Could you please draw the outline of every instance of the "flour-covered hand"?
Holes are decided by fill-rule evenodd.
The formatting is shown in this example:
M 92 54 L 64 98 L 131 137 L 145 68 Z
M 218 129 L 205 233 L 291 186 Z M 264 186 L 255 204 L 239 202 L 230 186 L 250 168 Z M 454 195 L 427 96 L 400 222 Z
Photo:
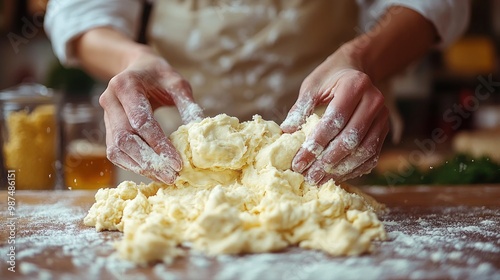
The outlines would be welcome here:
M 105 112 L 104 118 L 106 129 L 107 157 L 115 164 L 122 168 L 148 177 L 154 180 L 166 183 L 173 183 L 178 173 L 182 168 L 182 160 L 174 146 L 163 132 L 159 124 L 153 116 L 153 110 L 158 107 L 168 105 L 173 105 L 177 107 L 185 123 L 202 119 L 204 114 L 201 109 L 193 100 L 190 84 L 163 59 L 151 54 L 146 54 L 131 64 L 123 71 L 111 79 L 107 88 L 101 96 L 99 101 Z
M 332 178 L 337 181 L 343 181 L 369 172 L 376 164 L 384 140 L 389 130 L 389 113 L 384 104 L 384 98 L 382 94 L 373 84 L 370 78 L 354 63 L 345 57 L 340 51 L 331 56 L 311 73 L 303 82 L 297 101 L 290 111 L 286 119 L 281 126 L 284 132 L 293 132 L 299 129 L 306 119 L 318 105 L 327 105 L 327 109 L 318 124 L 305 141 L 292 162 L 292 169 L 297 172 L 302 173 L 310 183 L 321 184 Z

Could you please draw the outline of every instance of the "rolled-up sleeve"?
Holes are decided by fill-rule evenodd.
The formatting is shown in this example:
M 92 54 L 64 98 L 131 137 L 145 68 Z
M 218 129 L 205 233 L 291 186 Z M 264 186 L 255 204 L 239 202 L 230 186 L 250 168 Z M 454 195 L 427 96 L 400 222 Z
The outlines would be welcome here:
M 449 45 L 461 36 L 465 30 L 468 24 L 470 15 L 470 0 L 370 0 L 357 0 L 361 10 L 361 22 L 365 27 L 369 27 L 369 23 L 374 21 L 384 14 L 389 7 L 394 6 L 401 6 L 416 11 L 432 23 L 435 27 L 438 33 L 439 37 L 438 47 L 444 47 Z
M 132 39 L 136 39 L 140 23 L 141 3 L 137 0 L 53 0 L 49 1 L 45 20 L 44 27 L 51 41 L 54 52 L 63 65 L 74 66 L 79 64 L 78 60 L 75 56 L 72 41 L 79 36 L 89 30 L 98 27 L 111 27 L 121 32 Z

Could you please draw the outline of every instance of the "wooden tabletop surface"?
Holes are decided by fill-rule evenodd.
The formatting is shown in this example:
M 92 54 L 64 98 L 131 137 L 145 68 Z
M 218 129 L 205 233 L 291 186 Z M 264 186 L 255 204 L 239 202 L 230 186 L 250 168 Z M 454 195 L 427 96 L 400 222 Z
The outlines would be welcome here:
M 95 191 L 16 191 L 14 195 L 15 203 L 11 213 L 8 208 L 8 192 L 0 191 L 0 279 L 319 279 L 500 279 L 500 185 L 479 186 L 437 187 L 420 186 L 408 187 L 365 187 L 364 190 L 388 206 L 391 211 L 381 217 L 387 230 L 389 239 L 384 242 L 375 242 L 372 253 L 357 257 L 331 257 L 321 252 L 291 248 L 283 252 L 237 256 L 206 257 L 198 253 L 186 250 L 186 255 L 169 266 L 162 263 L 155 263 L 145 267 L 136 267 L 114 255 L 113 242 L 121 238 L 122 234 L 118 232 L 97 232 L 81 223 L 92 203 Z M 15 272 L 8 271 L 11 266 L 15 264 Z

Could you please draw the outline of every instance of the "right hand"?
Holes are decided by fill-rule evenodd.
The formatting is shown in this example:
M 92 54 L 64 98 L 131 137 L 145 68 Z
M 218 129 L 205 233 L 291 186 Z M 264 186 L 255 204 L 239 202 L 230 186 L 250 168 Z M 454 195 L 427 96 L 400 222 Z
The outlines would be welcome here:
M 151 53 L 141 55 L 130 64 L 125 69 L 110 80 L 107 88 L 101 96 L 99 101 L 104 110 L 104 118 L 106 129 L 107 156 L 109 160 L 119 167 L 142 175 L 154 180 L 170 184 L 174 182 L 178 172 L 182 169 L 182 159 L 153 116 L 153 110 L 161 106 L 172 105 L 177 107 L 184 123 L 200 120 L 204 117 L 202 110 L 194 101 L 190 84 L 163 59 Z

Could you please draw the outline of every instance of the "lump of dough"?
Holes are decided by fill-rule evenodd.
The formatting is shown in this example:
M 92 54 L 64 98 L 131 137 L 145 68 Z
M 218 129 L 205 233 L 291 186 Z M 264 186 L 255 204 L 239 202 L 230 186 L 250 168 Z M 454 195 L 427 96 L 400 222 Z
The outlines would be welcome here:
M 237 118 L 220 115 L 212 119 L 205 119 L 198 123 L 193 124 L 192 128 L 188 130 L 188 136 L 187 140 L 189 143 L 191 151 L 191 161 L 194 167 L 202 169 L 223 170 L 228 169 L 237 170 L 242 168 L 248 156 L 247 153 L 246 138 L 249 136 L 239 133 L 240 122 Z
M 248 122 L 239 123 L 238 119 L 223 114 L 212 118 L 207 118 L 198 123 L 192 123 L 180 127 L 170 138 L 182 157 L 184 165 L 174 185 L 164 185 L 154 182 L 148 185 L 124 182 L 114 189 L 100 189 L 96 195 L 96 201 L 85 218 L 84 223 L 99 230 L 119 230 L 124 232 L 124 238 L 116 245 L 120 256 L 140 264 L 156 261 L 169 262 L 183 253 L 178 246 L 185 242 L 192 243 L 192 249 L 211 255 L 267 252 L 279 250 L 291 246 L 323 250 L 332 255 L 357 255 L 371 250 L 371 240 L 384 240 L 387 234 L 375 213 L 384 207 L 358 190 L 340 187 L 331 180 L 319 187 L 307 184 L 302 175 L 290 170 L 293 157 L 319 120 L 316 115 L 311 116 L 301 130 L 291 134 L 283 134 L 276 123 L 264 120 L 259 116 Z

